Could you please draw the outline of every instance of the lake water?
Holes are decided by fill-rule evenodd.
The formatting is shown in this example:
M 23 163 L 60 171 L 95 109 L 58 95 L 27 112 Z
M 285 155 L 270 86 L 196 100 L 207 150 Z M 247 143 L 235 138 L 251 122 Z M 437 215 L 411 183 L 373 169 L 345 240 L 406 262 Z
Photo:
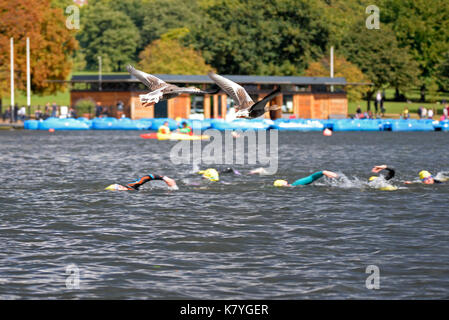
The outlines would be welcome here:
M 404 185 L 402 181 L 416 179 L 419 171 L 425 169 L 440 176 L 449 169 L 448 134 L 443 132 L 415 133 L 372 132 L 337 132 L 330 138 L 319 133 L 279 133 L 279 169 L 275 176 L 246 175 L 255 165 L 236 165 L 242 176 L 222 176 L 221 183 L 205 183 L 193 174 L 191 165 L 172 165 L 168 152 L 177 142 L 140 139 L 139 132 L 60 132 L 2 131 L 0 137 L 0 296 L 4 299 L 378 299 L 449 299 L 449 183 L 438 185 Z M 109 184 L 130 182 L 149 173 L 166 175 L 177 180 L 179 191 L 171 191 L 161 182 L 148 183 L 138 192 L 110 192 L 102 190 Z M 392 183 L 401 188 L 390 192 L 373 189 L 366 182 L 372 166 L 388 163 L 398 171 Z M 342 176 L 335 181 L 323 178 L 308 186 L 293 188 L 273 188 L 273 180 L 281 179 L 293 180 L 323 169 L 339 172 Z M 366 286 L 368 265 L 379 269 L 379 290 L 369 290 Z M 79 287 L 74 281 L 78 271 Z

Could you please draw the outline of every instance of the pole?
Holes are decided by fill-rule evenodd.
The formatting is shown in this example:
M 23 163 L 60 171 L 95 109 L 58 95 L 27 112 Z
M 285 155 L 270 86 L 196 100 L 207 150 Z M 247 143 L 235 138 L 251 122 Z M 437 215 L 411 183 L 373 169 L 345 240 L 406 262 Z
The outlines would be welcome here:
M 330 77 L 333 78 L 334 78 L 334 48 L 335 47 L 331 46 L 330 51 Z M 335 91 L 334 90 L 334 88 L 332 85 L 331 87 L 331 92 Z
M 28 37 L 27 38 L 26 42 L 27 48 L 26 47 L 27 59 L 27 105 L 30 110 L 31 102 L 31 86 L 30 67 L 30 41 Z
M 11 121 L 12 123 L 15 119 L 14 118 L 14 106 L 15 102 L 14 97 L 14 39 L 12 38 L 10 38 L 10 58 L 11 86 Z
M 102 91 L 102 60 L 101 56 L 98 56 L 99 64 L 99 91 Z

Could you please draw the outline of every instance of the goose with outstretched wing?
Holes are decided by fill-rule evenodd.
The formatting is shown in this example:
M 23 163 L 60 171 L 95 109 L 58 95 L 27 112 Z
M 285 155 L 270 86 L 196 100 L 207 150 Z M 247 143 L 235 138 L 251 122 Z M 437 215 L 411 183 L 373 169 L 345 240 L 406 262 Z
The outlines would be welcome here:
M 204 91 L 198 88 L 194 87 L 179 87 L 175 85 L 167 83 L 164 81 L 152 75 L 136 69 L 129 64 L 127 67 L 128 72 L 135 77 L 144 84 L 150 89 L 149 93 L 143 95 L 139 95 L 140 100 L 142 104 L 147 105 L 153 103 L 157 103 L 162 100 L 167 100 L 178 96 L 183 93 L 190 94 L 215 94 L 220 90 L 208 91 Z
M 251 119 L 256 118 L 262 116 L 265 112 L 279 109 L 280 107 L 276 105 L 272 106 L 266 106 L 266 104 L 282 92 L 280 86 L 271 92 L 260 101 L 254 102 L 243 87 L 232 81 L 224 77 L 211 72 L 207 75 L 224 91 L 234 100 L 237 118 L 246 118 Z

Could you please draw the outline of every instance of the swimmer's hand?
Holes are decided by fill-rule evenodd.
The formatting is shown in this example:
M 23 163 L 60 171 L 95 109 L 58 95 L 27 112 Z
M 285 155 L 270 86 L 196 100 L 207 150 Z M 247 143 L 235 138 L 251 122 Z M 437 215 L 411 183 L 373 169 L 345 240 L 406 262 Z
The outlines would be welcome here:
M 251 170 L 249 174 L 265 174 L 268 172 L 263 168 L 259 168 Z
M 329 178 L 337 178 L 338 176 L 338 174 L 334 172 L 323 170 L 325 171 L 322 171 L 325 176 Z
M 372 170 L 373 173 L 377 173 L 387 168 L 387 165 L 381 165 L 379 166 L 374 166 Z
M 404 184 L 413 184 L 413 182 L 411 181 L 404 181 Z
M 164 175 L 163 179 L 166 184 L 172 189 L 173 189 L 177 190 L 178 188 L 176 184 L 175 180 L 165 176 Z

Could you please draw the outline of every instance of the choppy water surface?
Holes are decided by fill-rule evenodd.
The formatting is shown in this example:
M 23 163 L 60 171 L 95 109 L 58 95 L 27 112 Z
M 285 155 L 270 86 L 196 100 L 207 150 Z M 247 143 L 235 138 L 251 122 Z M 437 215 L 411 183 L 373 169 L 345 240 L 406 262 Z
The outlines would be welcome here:
M 426 169 L 434 173 L 449 171 L 448 148 L 449 135 L 444 133 L 336 133 L 330 138 L 319 133 L 279 133 L 279 170 L 275 176 L 250 176 L 245 174 L 256 166 L 242 165 L 234 166 L 245 175 L 223 177 L 223 183 L 188 185 L 198 179 L 191 175 L 192 167 L 188 165 L 173 166 L 168 154 L 175 142 L 140 139 L 138 132 L 41 132 L 9 131 L 0 133 L 0 287 L 0 297 L 8 299 L 98 298 L 111 299 L 337 299 L 345 298 L 418 299 L 449 298 L 449 184 L 428 186 L 420 185 L 403 186 L 400 181 L 415 179 L 419 170 Z M 167 175 L 177 179 L 180 190 L 170 192 L 162 182 L 149 183 L 138 192 L 106 192 L 103 187 L 113 183 L 126 183 L 148 173 Z M 369 188 L 365 182 L 373 165 L 385 163 L 398 169 L 394 184 L 403 187 L 392 193 Z M 322 179 L 307 187 L 281 189 L 272 187 L 273 180 L 280 178 L 291 181 L 321 169 L 333 170 L 344 174 L 337 182 Z M 80 289 L 66 288 L 66 267 L 74 263 L 80 270 Z M 380 290 L 368 290 L 365 285 L 369 264 L 380 268 Z

